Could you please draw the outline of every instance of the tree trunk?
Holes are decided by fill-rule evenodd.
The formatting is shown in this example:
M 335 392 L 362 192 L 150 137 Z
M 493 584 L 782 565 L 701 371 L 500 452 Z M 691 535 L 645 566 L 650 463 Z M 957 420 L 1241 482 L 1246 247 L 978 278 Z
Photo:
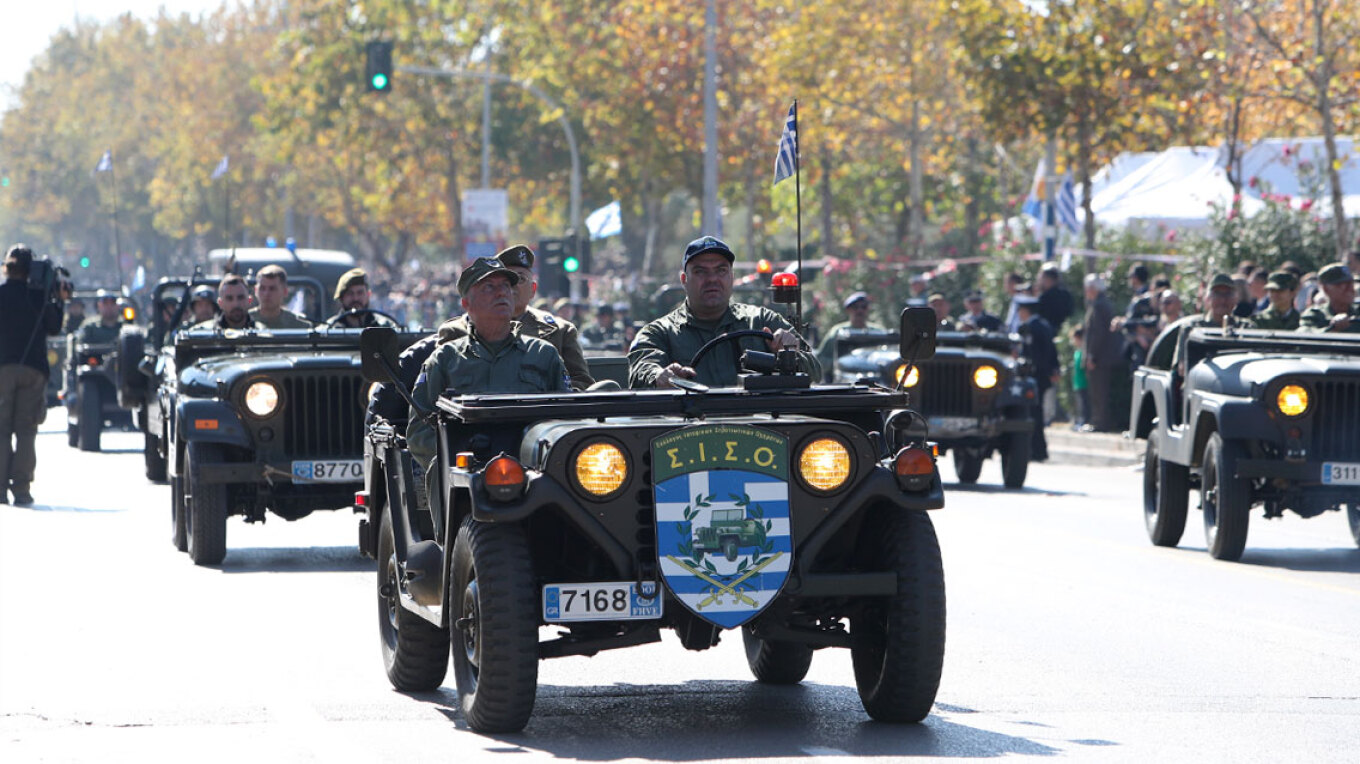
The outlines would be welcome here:
M 459 165 L 455 143 L 451 140 L 446 143 L 447 157 L 446 178 L 450 213 L 452 218 L 451 223 L 453 262 L 462 262 L 465 258 L 465 247 L 463 239 L 461 208 L 461 190 L 458 178 Z
M 980 219 L 981 174 L 979 170 L 978 142 L 975 135 L 970 134 L 966 140 L 965 190 L 967 199 L 965 205 L 965 244 L 964 251 L 970 256 L 976 252 L 979 243 L 978 234 Z
M 1096 241 L 1096 223 L 1091 206 L 1091 186 L 1090 181 L 1091 175 L 1092 143 L 1091 126 L 1088 118 L 1084 117 L 1079 121 L 1078 130 L 1078 163 L 1083 189 L 1082 203 L 1085 216 L 1084 230 L 1085 248 L 1089 250 L 1094 250 Z
M 909 137 L 910 185 L 910 217 L 908 237 L 908 256 L 913 259 L 919 258 L 923 241 L 923 220 L 922 207 L 923 201 L 922 170 L 920 156 L 921 128 L 920 130 L 919 101 L 913 98 L 911 113 Z
M 1324 3 L 1315 2 L 1312 9 L 1315 37 L 1315 53 L 1320 67 L 1316 74 L 1315 86 L 1317 91 L 1318 101 L 1317 107 L 1321 121 L 1326 153 L 1327 171 L 1330 187 L 1337 260 L 1344 262 L 1350 249 L 1339 170 L 1339 164 L 1335 138 L 1336 132 L 1330 96 L 1330 86 L 1333 78 L 1330 60 L 1325 44 Z

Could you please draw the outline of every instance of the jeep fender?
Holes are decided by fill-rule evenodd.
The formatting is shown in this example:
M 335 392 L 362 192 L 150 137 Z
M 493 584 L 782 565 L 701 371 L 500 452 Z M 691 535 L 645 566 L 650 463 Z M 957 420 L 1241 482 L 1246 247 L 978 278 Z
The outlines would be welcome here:
M 223 401 L 212 399 L 182 399 L 177 402 L 175 412 L 176 440 L 182 443 L 193 442 L 219 443 L 244 447 L 251 447 L 251 441 L 243 423 L 235 411 Z M 199 426 L 199 422 L 216 422 L 210 426 Z
M 1009 383 L 1004 385 L 997 399 L 997 405 L 1002 407 L 1019 406 L 1033 406 L 1038 399 L 1037 384 L 1033 378 L 1017 375 Z

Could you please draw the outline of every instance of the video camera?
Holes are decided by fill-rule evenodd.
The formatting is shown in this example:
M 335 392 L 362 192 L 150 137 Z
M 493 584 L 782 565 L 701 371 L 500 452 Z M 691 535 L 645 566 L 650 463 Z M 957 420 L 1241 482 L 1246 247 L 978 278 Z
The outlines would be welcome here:
M 69 299 L 73 292 L 73 287 L 68 270 L 60 265 L 54 265 L 48 257 L 31 261 L 27 284 L 29 289 L 43 292 L 50 301 L 64 301 Z

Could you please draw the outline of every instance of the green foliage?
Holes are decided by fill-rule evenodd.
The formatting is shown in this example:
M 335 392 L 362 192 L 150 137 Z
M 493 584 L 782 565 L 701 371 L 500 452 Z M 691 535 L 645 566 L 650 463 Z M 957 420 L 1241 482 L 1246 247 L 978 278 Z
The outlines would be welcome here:
M 1316 201 L 1312 199 L 1296 200 L 1284 195 L 1273 193 L 1268 187 L 1262 189 L 1263 209 L 1250 217 L 1240 214 L 1238 209 L 1214 205 L 1210 217 L 1210 233 L 1189 235 L 1185 238 L 1184 252 L 1191 257 L 1189 273 L 1202 283 L 1215 272 L 1233 272 L 1241 261 L 1249 261 L 1272 271 L 1291 259 L 1306 272 L 1315 270 L 1335 259 L 1336 246 L 1335 231 L 1330 222 L 1318 215 Z

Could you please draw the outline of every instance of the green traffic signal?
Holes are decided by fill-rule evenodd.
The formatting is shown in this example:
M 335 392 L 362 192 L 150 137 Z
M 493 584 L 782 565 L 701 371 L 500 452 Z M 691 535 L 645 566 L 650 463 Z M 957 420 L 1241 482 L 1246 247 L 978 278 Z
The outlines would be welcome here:
M 10 179 L 7 175 L 3 177 L 0 177 L 0 187 L 10 187 Z
M 580 269 L 581 263 L 578 257 L 572 256 L 566 256 L 562 262 L 563 271 L 567 273 L 577 273 Z
M 90 258 L 87 256 L 81 256 L 79 263 L 81 268 L 88 268 L 90 265 Z
M 386 90 L 388 83 L 388 79 L 386 75 L 382 73 L 377 73 L 372 76 L 371 83 L 373 91 L 381 91 Z

